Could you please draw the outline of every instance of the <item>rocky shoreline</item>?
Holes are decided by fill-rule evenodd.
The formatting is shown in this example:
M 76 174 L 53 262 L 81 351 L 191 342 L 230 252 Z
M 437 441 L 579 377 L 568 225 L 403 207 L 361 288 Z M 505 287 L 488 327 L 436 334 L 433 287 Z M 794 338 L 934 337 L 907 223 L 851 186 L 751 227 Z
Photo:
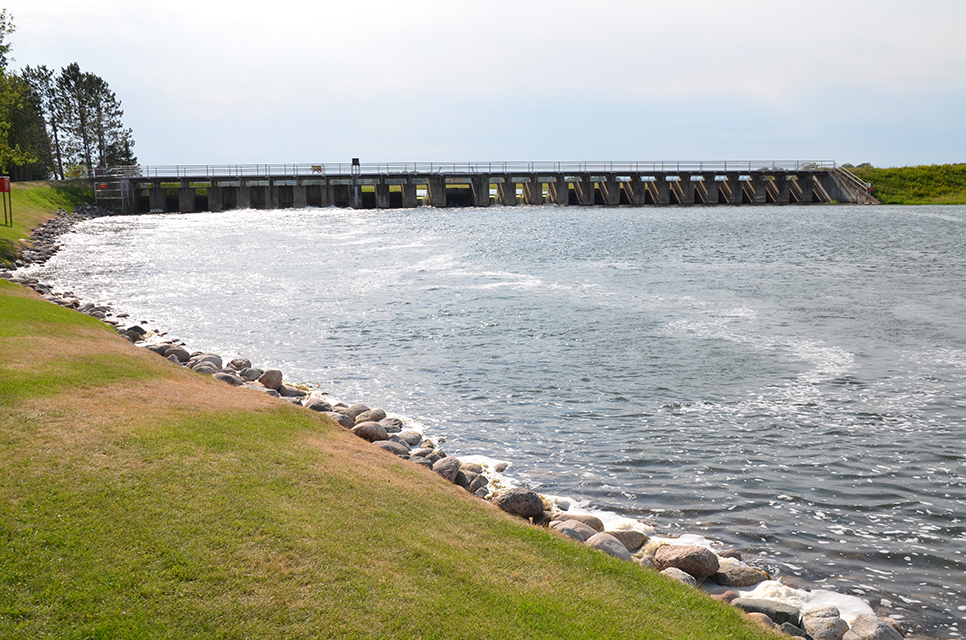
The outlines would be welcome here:
M 729 602 L 763 624 L 791 636 L 821 640 L 892 640 L 903 637 L 928 640 L 925 636 L 906 635 L 896 620 L 876 616 L 870 606 L 849 606 L 846 612 L 832 604 L 810 601 L 810 592 L 785 586 L 765 572 L 744 563 L 738 550 L 716 548 L 658 535 L 646 524 L 626 521 L 608 529 L 602 519 L 592 514 L 571 513 L 562 505 L 525 488 L 504 486 L 499 476 L 506 468 L 505 462 L 493 465 L 461 460 L 442 451 L 441 440 L 435 441 L 384 410 L 361 404 L 329 403 L 322 392 L 304 385 L 287 383 L 281 370 L 255 368 L 247 358 L 237 358 L 227 362 L 218 354 L 190 351 L 183 342 L 164 339 L 164 333 L 144 328 L 145 322 L 131 323 L 125 313 L 116 314 L 111 307 L 82 301 L 71 292 L 55 292 L 50 286 L 0 267 L 0 277 L 32 289 L 49 301 L 82 312 L 113 326 L 123 337 L 201 375 L 209 375 L 228 385 L 266 394 L 324 415 L 338 426 L 403 459 L 427 467 L 450 482 L 513 515 L 625 561 L 632 562 L 709 593 L 710 597 Z M 30 247 L 24 248 L 12 266 L 19 268 L 45 262 L 60 249 L 59 237 L 70 230 L 76 222 L 113 214 L 97 207 L 82 205 L 73 212 L 58 211 L 56 216 L 32 230 Z M 840 597 L 863 603 L 852 595 Z

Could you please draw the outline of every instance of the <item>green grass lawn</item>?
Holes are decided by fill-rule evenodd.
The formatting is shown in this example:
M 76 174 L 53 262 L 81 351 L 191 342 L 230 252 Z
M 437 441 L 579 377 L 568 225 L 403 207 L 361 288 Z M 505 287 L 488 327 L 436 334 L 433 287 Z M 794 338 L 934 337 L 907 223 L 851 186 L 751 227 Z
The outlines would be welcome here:
M 190 372 L 125 341 L 96 320 L 46 302 L 19 286 L 0 280 L 0 560 L 0 638 L 578 638 L 745 639 L 774 637 L 735 609 L 638 566 L 622 562 L 511 518 L 425 469 L 399 459 L 335 427 L 318 414 Z
M 0 266 L 12 262 L 22 239 L 27 239 L 32 228 L 51 217 L 59 207 L 71 212 L 77 204 L 94 202 L 92 185 L 85 181 L 76 181 L 60 182 L 30 182 L 12 183 L 10 195 L 13 215 L 13 226 L 0 225 Z

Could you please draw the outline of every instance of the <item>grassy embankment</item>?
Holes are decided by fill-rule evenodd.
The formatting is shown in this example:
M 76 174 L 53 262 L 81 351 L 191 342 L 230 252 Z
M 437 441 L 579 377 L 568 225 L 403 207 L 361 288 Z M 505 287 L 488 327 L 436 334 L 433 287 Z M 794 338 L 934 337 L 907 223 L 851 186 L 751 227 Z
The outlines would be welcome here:
M 892 168 L 858 167 L 848 169 L 864 181 L 873 183 L 875 196 L 884 204 L 966 204 L 966 164 L 949 164 Z
M 76 204 L 93 202 L 93 192 L 91 184 L 85 181 L 72 181 L 67 183 L 57 182 L 29 182 L 11 183 L 11 193 L 14 225 L 8 226 L 0 225 L 0 266 L 12 262 L 21 240 L 27 238 L 31 228 L 51 217 L 56 209 L 61 208 L 71 211 Z
M 102 322 L 43 301 L 30 291 L 0 279 L 0 554 L 0 637 L 113 638 L 637 638 L 774 638 L 734 609 L 655 574 L 516 521 L 423 468 L 401 460 L 329 424 L 317 414 L 192 373 L 125 341 Z

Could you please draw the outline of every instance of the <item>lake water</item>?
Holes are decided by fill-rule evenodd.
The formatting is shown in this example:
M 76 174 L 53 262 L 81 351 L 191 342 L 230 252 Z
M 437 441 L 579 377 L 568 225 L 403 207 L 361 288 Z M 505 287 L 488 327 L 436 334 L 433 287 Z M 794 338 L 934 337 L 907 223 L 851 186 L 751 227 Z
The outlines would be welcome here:
M 664 208 L 499 207 L 468 209 L 242 211 L 108 218 L 81 223 L 58 255 L 32 274 L 88 301 L 109 303 L 197 349 L 250 358 L 256 366 L 280 368 L 290 381 L 316 381 L 332 396 L 420 419 L 452 455 L 481 454 L 513 463 L 507 473 L 524 486 L 655 523 L 661 531 L 700 533 L 741 549 L 746 559 L 790 579 L 866 598 L 882 614 L 896 615 L 921 633 L 958 637 L 966 616 L 966 207 L 765 206 Z

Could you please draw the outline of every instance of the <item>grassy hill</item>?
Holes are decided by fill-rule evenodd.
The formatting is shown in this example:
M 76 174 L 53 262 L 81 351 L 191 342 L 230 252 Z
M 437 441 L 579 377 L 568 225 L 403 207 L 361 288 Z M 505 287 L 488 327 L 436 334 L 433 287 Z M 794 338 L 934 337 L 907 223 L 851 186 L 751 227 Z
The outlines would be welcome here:
M 21 239 L 27 238 L 30 229 L 52 216 L 54 211 L 60 208 L 70 211 L 78 204 L 86 202 L 93 203 L 93 191 L 91 183 L 84 181 L 65 182 L 16 182 L 11 184 L 11 194 L 14 224 L 10 226 L 0 225 L 0 266 L 12 262 Z
M 873 183 L 875 196 L 884 204 L 966 204 L 966 164 L 948 164 L 944 165 L 917 166 L 894 168 L 878 168 L 869 166 L 857 167 L 848 169 L 865 181 Z
M 0 559 L 0 638 L 577 638 L 746 639 L 775 637 L 734 609 L 650 571 L 615 559 L 514 519 L 422 467 L 403 461 L 333 426 L 318 414 L 190 372 L 121 339 L 109 326 L 42 300 L 32 292 L 0 279 Z

